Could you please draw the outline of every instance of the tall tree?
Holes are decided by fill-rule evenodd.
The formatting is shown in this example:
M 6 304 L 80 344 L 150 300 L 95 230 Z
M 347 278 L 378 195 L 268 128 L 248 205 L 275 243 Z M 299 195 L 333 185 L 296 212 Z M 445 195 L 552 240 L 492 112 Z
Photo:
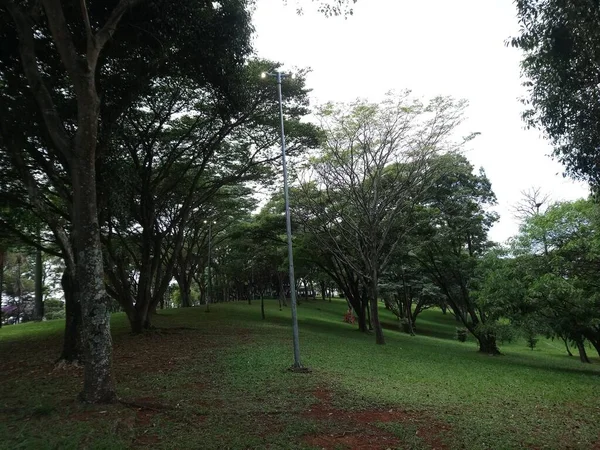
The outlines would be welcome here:
M 473 289 L 478 263 L 491 246 L 486 235 L 498 216 L 487 208 L 495 203 L 495 197 L 491 185 L 484 172 L 474 173 L 472 165 L 462 155 L 445 155 L 440 157 L 440 174 L 417 216 L 419 222 L 415 227 L 415 240 L 419 244 L 409 253 L 418 260 L 422 268 L 440 289 L 453 313 L 477 340 L 481 352 L 492 354 L 499 353 L 493 326 L 494 317 L 488 317 L 487 311 L 479 307 Z
M 361 278 L 369 294 L 371 319 L 378 344 L 385 343 L 378 312 L 379 295 L 378 290 L 379 278 L 390 262 L 390 257 L 399 244 L 408 226 L 412 211 L 432 185 L 436 154 L 458 150 L 464 141 L 453 141 L 453 133 L 462 120 L 465 103 L 448 98 L 438 97 L 426 104 L 411 99 L 409 91 L 397 95 L 391 94 L 380 104 L 358 101 L 349 105 L 327 105 L 319 110 L 319 117 L 324 133 L 323 151 L 310 162 L 308 181 L 303 184 L 305 225 L 314 230 L 314 235 L 327 249 Z
M 237 1 L 202 4 L 195 2 L 147 2 L 144 8 L 138 7 L 144 0 L 125 0 L 68 4 L 55 0 L 45 0 L 34 5 L 26 5 L 9 0 L 1 0 L 0 5 L 0 40 L 3 44 L 0 61 L 0 78 L 3 82 L 0 103 L 5 113 L 2 118 L 2 143 L 18 166 L 31 195 L 35 197 L 37 184 L 34 174 L 41 170 L 68 202 L 72 233 L 69 239 L 54 221 L 55 234 L 64 240 L 63 246 L 68 249 L 71 281 L 81 304 L 85 360 L 85 377 L 81 399 L 91 402 L 107 402 L 116 399 L 111 367 L 112 355 L 107 296 L 105 292 L 96 185 L 97 163 L 110 142 L 113 128 L 123 110 L 151 84 L 153 78 L 164 71 L 191 72 L 227 91 L 223 69 L 239 66 L 249 49 L 250 26 L 245 2 Z M 25 145 L 31 139 L 21 125 L 22 117 L 35 117 L 40 145 L 34 147 Z M 35 164 L 28 166 L 21 153 L 24 147 Z M 68 190 L 62 190 L 57 181 L 66 178 Z
M 274 65 L 270 62 L 252 60 L 239 72 L 240 87 L 231 94 L 236 108 L 227 108 L 217 92 L 182 76 L 156 80 L 155 85 L 123 115 L 123 123 L 116 129 L 120 144 L 113 149 L 103 167 L 106 197 L 105 214 L 109 230 L 103 236 L 109 259 L 110 292 L 126 310 L 134 332 L 138 333 L 150 325 L 149 314 L 163 297 L 174 274 L 180 283 L 182 304 L 186 305 L 191 273 L 186 278 L 181 271 L 193 260 L 198 261 L 185 243 L 193 229 L 201 237 L 204 218 L 213 221 L 226 212 L 218 210 L 218 197 L 227 193 L 244 195 L 243 182 L 264 182 L 271 176 L 273 162 L 281 157 L 276 144 L 279 138 L 278 103 L 273 91 L 260 78 L 260 72 Z M 288 139 L 290 152 L 295 153 L 313 145 L 316 140 L 315 126 L 299 121 L 307 112 L 307 94 L 302 77 L 285 82 Z
M 532 0 L 516 0 L 520 30 L 519 35 L 508 42 L 523 50 L 524 54 L 521 66 L 528 94 L 524 104 L 528 107 L 523 116 L 526 122 L 545 131 L 555 147 L 554 154 L 565 166 L 570 175 L 587 181 L 596 187 L 600 182 L 600 171 L 598 167 L 599 152 L 597 143 L 600 139 L 600 70 L 598 64 L 600 56 L 600 5 L 596 1 Z

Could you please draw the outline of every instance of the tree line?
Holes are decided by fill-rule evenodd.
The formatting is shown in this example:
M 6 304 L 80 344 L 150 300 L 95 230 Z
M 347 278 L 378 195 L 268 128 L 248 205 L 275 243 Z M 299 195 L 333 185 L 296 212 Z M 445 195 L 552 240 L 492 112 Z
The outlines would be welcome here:
M 0 281 L 23 304 L 22 259 L 15 247 L 28 246 L 40 255 L 58 258 L 65 301 L 65 335 L 62 359 L 85 363 L 84 401 L 99 402 L 115 400 L 109 315 L 115 308 L 125 312 L 135 334 L 150 328 L 157 309 L 173 301 L 173 279 L 177 286 L 177 301 L 183 308 L 203 300 L 251 299 L 276 294 L 282 307 L 287 300 L 281 195 L 276 192 L 257 215 L 257 191 L 273 190 L 278 178 L 279 105 L 275 88 L 260 78 L 260 72 L 279 69 L 279 63 L 254 57 L 251 45 L 250 1 L 238 0 L 202 3 L 131 0 L 83 1 L 76 5 L 55 0 L 28 2 L 0 1 L 0 171 L 3 181 L 0 191 Z M 420 101 L 407 92 L 391 94 L 379 103 L 326 104 L 315 111 L 316 120 L 304 120 L 311 111 L 303 72 L 283 83 L 286 138 L 294 167 L 292 198 L 298 277 L 305 295 L 320 289 L 323 299 L 335 288 L 344 294 L 362 332 L 373 330 L 377 344 L 386 342 L 377 307 L 382 303 L 396 314 L 409 334 L 418 332 L 417 317 L 423 309 L 436 305 L 449 312 L 477 341 L 482 352 L 496 354 L 508 329 L 519 329 L 531 338 L 542 333 L 575 344 L 584 362 L 586 341 L 598 348 L 598 302 L 594 287 L 596 206 L 593 200 L 553 205 L 524 217 L 521 231 L 509 247 L 499 247 L 488 240 L 488 231 L 498 218 L 491 208 L 496 200 L 484 170 L 476 171 L 462 153 L 474 135 L 458 138 L 457 131 L 464 118 L 466 103 L 449 97 Z M 513 43 L 527 51 L 523 70 L 539 85 L 561 78 L 535 78 L 544 63 L 568 71 L 553 54 L 535 42 L 544 33 L 526 28 L 542 15 L 534 8 L 555 7 L 554 2 L 517 2 L 521 17 L 533 16 Z M 532 90 L 534 112 L 529 115 L 532 124 L 546 126 L 555 142 L 571 142 L 559 150 L 563 157 L 588 144 L 581 136 L 582 119 L 566 126 L 542 91 Z M 346 14 L 350 1 L 318 3 L 325 14 Z M 571 171 L 589 169 L 590 158 L 564 159 Z M 41 317 L 42 289 L 37 286 L 32 317 Z M 565 19 L 549 33 L 568 31 L 571 22 Z M 44 265 L 36 260 L 37 275 Z

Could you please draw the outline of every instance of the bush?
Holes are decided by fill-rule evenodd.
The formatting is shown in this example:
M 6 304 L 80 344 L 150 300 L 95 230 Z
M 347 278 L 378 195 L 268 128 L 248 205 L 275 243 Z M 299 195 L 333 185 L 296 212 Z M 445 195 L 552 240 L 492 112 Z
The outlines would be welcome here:
M 526 337 L 527 344 L 529 348 L 533 351 L 537 344 L 538 340 L 538 338 L 534 335 L 530 335 Z
M 53 298 L 49 298 L 44 301 L 44 318 L 47 320 L 61 319 L 65 318 L 65 310 L 63 300 Z
M 467 338 L 468 330 L 465 328 L 456 328 L 456 332 L 457 340 L 460 342 L 466 342 Z

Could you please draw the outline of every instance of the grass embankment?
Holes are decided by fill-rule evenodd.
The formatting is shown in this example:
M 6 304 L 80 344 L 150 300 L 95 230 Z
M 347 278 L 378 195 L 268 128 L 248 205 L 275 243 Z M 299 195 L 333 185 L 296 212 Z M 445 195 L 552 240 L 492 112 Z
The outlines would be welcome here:
M 454 340 L 455 320 L 436 311 L 425 311 L 417 321 L 419 336 L 411 337 L 397 331 L 397 323 L 387 311 L 382 311 L 388 345 L 376 347 L 373 336 L 365 336 L 341 321 L 346 306 L 341 300 L 329 303 L 318 300 L 301 304 L 299 311 L 303 362 L 313 370 L 310 374 L 290 373 L 286 369 L 291 363 L 291 332 L 288 309 L 279 313 L 276 302 L 267 301 L 267 320 L 261 321 L 258 302 L 214 305 L 208 314 L 201 308 L 163 311 L 156 321 L 159 331 L 131 337 L 123 314 L 113 315 L 115 374 L 122 403 L 108 406 L 80 405 L 75 399 L 83 381 L 80 368 L 53 369 L 61 344 L 62 321 L 4 327 L 0 331 L 0 448 L 20 449 L 225 448 L 469 448 L 593 448 L 600 439 L 600 365 L 597 358 L 592 365 L 582 365 L 577 358 L 569 358 L 557 342 L 541 341 L 533 352 L 521 342 L 501 346 L 505 356 L 494 357 L 478 354 L 474 342 L 460 343 Z

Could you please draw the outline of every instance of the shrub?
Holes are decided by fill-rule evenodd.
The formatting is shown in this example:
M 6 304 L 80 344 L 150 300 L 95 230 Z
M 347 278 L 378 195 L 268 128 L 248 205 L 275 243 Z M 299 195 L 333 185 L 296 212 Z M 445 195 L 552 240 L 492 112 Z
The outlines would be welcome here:
M 538 340 L 538 338 L 534 335 L 528 335 L 526 339 L 528 347 L 532 350 L 536 347 Z

